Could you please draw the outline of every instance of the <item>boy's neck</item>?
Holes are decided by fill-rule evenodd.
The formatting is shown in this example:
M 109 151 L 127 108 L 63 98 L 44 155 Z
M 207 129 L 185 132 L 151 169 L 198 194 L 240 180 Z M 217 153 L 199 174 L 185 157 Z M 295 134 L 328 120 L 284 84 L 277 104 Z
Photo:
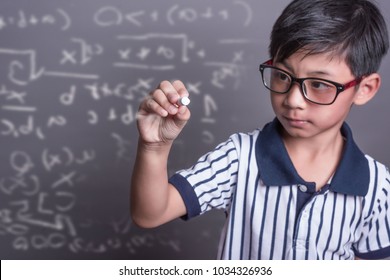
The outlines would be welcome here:
M 285 146 L 289 154 L 291 153 L 316 158 L 314 157 L 329 154 L 337 154 L 342 151 L 343 145 L 344 140 L 340 129 L 333 133 L 331 132 L 326 133 L 310 138 L 292 137 L 283 130 L 282 134 L 282 138 Z
M 283 134 L 283 140 L 288 154 L 298 174 L 307 182 L 315 182 L 318 190 L 322 188 L 329 180 L 333 175 L 342 157 L 344 145 L 344 139 L 339 129 L 337 133 L 328 133 L 328 135 L 322 135 L 318 137 L 314 137 L 309 139 L 303 138 L 297 138 L 289 136 L 285 131 Z

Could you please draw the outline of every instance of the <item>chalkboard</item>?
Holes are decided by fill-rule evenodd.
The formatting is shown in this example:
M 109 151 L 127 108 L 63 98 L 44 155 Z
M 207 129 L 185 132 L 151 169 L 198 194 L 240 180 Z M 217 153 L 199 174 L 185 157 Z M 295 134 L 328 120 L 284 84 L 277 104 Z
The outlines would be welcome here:
M 188 222 L 177 220 L 155 229 L 145 230 L 133 225 L 129 216 L 129 186 L 138 136 L 135 117 L 140 101 L 162 80 L 180 79 L 185 82 L 191 95 L 192 118 L 174 146 L 169 162 L 169 172 L 189 166 L 200 156 L 237 131 L 249 131 L 262 126 L 273 118 L 267 92 L 261 84 L 257 65 L 266 60 L 269 34 L 274 20 L 289 1 L 225 0 L 193 0 L 189 1 L 171 0 L 67 0 L 1 0 L 0 9 L 0 259 L 215 259 L 220 230 L 225 218 L 222 212 L 210 213 Z M 389 143 L 389 83 L 384 79 L 380 95 L 368 106 L 354 109 L 349 121 L 363 150 L 390 166 Z M 389 1 L 377 1 L 388 16 L 390 7 Z M 389 74 L 389 61 L 387 57 L 380 70 Z

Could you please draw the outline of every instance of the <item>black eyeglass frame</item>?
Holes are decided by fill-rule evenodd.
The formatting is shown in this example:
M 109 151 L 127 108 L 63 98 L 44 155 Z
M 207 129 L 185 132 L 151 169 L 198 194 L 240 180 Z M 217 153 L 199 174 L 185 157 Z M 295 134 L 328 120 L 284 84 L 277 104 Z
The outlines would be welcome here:
M 358 85 L 362 81 L 363 77 L 360 77 L 347 83 L 343 84 L 335 82 L 330 80 L 319 78 L 312 77 L 300 78 L 295 77 L 290 73 L 277 67 L 273 66 L 273 58 L 259 65 L 259 70 L 262 76 L 263 85 L 269 90 L 276 93 L 283 94 L 289 92 L 294 82 L 298 83 L 304 98 L 310 102 L 320 105 L 330 105 L 334 103 L 340 93 L 352 87 Z M 331 84 L 336 87 L 336 93 L 334 98 L 332 102 L 326 103 L 320 103 L 309 99 L 304 89 L 303 84 L 304 80 L 314 80 L 323 81 Z M 265 68 L 275 69 L 284 73 L 289 77 L 290 77 L 291 81 L 290 85 L 285 91 L 281 92 L 273 90 L 267 86 L 264 80 L 264 76 L 263 72 Z

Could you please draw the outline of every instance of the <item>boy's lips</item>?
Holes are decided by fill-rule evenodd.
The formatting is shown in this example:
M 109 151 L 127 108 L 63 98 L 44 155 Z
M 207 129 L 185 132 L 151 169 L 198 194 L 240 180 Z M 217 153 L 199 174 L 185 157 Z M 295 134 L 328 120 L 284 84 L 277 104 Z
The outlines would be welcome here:
M 300 127 L 308 123 L 309 121 L 304 119 L 293 117 L 288 117 L 286 116 L 284 117 L 291 126 L 296 126 Z
M 303 122 L 307 122 L 307 120 L 297 118 L 285 117 L 288 121 L 292 121 Z

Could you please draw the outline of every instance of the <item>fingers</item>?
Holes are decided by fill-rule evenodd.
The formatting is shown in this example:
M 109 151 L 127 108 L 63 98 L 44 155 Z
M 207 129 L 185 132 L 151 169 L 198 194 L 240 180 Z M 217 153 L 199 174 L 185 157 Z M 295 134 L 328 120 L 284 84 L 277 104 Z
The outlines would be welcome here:
M 161 89 L 165 94 L 167 98 L 171 104 L 178 104 L 179 99 L 182 97 L 187 96 L 189 95 L 187 90 L 184 84 L 179 80 L 177 80 L 173 82 L 172 83 L 168 81 L 162 81 L 157 89 Z
M 175 80 L 172 84 L 173 87 L 175 88 L 179 95 L 178 98 L 184 97 L 184 96 L 188 97 L 189 95 L 189 94 L 185 86 L 182 81 L 178 80 Z
M 172 83 L 168 81 L 162 81 L 156 89 L 151 92 L 149 97 L 141 104 L 141 109 L 158 114 L 162 117 L 167 117 L 170 113 L 170 115 L 185 114 L 188 109 L 184 106 L 179 107 L 179 99 L 185 96 L 188 96 L 189 94 L 183 82 L 177 80 Z

